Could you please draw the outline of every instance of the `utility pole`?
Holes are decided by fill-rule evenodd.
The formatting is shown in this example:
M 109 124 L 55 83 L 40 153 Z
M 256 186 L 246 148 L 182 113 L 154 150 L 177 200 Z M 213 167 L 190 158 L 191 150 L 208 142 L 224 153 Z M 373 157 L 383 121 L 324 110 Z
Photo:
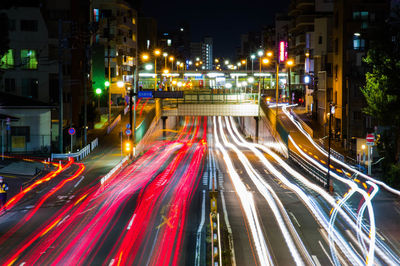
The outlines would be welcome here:
M 62 48 L 63 44 L 63 27 L 62 23 L 63 23 L 61 19 L 59 19 L 58 22 L 58 36 L 59 40 L 58 63 L 58 69 L 59 101 L 59 152 L 63 154 L 63 74 L 62 72 L 63 68 L 62 60 L 63 52 Z
M 108 85 L 109 83 L 108 90 L 108 112 L 108 122 L 111 123 L 111 75 L 110 56 L 110 32 L 111 34 L 110 25 L 110 17 L 108 17 L 107 20 L 108 33 L 107 40 L 107 48 L 108 66 Z
M 279 62 L 280 64 L 279 59 L 279 58 L 277 55 L 276 66 L 276 124 L 278 121 L 278 115 L 279 107 L 278 109 L 279 97 Z
M 327 166 L 328 168 L 327 175 L 327 179 L 326 188 L 329 193 L 333 188 L 331 187 L 330 178 L 330 165 L 331 147 L 331 124 L 332 116 L 334 113 L 334 108 L 331 102 L 329 105 L 329 124 L 328 141 L 328 162 Z

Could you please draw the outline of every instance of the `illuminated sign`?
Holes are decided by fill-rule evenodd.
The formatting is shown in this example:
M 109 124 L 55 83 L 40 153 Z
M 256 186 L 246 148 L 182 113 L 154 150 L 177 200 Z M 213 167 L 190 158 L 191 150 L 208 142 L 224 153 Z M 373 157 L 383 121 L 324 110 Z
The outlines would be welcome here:
M 279 60 L 280 62 L 284 62 L 287 58 L 287 51 L 286 46 L 287 48 L 287 43 L 284 41 L 280 41 L 279 46 Z

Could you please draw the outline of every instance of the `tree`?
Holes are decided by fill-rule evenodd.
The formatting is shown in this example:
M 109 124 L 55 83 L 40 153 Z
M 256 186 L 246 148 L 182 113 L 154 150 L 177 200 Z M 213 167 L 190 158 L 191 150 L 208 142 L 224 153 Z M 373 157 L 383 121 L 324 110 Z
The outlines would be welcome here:
M 371 43 L 372 48 L 368 52 L 364 61 L 370 69 L 366 74 L 366 84 L 361 90 L 366 100 L 367 106 L 362 110 L 367 114 L 373 117 L 380 127 L 384 129 L 378 146 L 378 150 L 381 156 L 385 157 L 383 164 L 383 169 L 386 173 L 387 181 L 392 185 L 400 185 L 400 102 L 400 52 L 399 45 L 400 35 L 398 19 L 391 19 L 385 25 L 385 31 L 377 31 Z

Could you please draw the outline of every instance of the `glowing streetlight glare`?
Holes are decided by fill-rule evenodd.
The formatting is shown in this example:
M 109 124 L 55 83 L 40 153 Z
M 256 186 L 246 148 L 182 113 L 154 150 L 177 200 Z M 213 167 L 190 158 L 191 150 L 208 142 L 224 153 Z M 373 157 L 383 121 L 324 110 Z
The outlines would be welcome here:
M 253 77 L 249 77 L 248 80 L 249 83 L 254 83 L 254 81 L 255 81 Z
M 219 63 L 219 59 L 215 59 L 215 63 Z
M 173 62 L 175 59 L 173 56 L 170 56 L 169 59 L 169 61 Z
M 229 60 L 225 60 L 224 64 L 225 62 L 225 65 L 229 65 Z
M 120 88 L 124 87 L 124 82 L 122 81 L 118 81 L 117 83 L 117 87 Z
M 242 65 L 241 62 L 238 62 L 237 65 L 238 66 L 240 67 Z
M 261 57 L 265 54 L 264 53 L 262 50 L 259 50 L 257 53 L 258 56 Z
M 147 54 L 143 54 L 142 56 L 142 60 L 146 61 L 147 60 L 149 59 L 149 55 Z
M 249 84 L 245 81 L 244 81 L 240 84 L 244 87 L 245 87 Z
M 167 57 L 168 55 L 167 51 L 166 53 L 165 51 L 163 54 L 163 57 Z
M 273 56 L 273 52 L 269 51 L 268 50 L 267 55 L 268 57 L 272 57 Z
M 246 63 L 246 60 L 242 60 L 241 63 L 243 65 L 247 64 Z
M 146 66 L 145 64 L 145 69 L 148 70 L 152 70 L 153 69 L 153 65 L 149 64 L 147 64 Z
M 294 65 L 294 61 L 290 59 L 290 60 L 287 61 L 287 65 L 290 67 Z
M 96 91 L 95 91 L 97 95 L 100 95 L 102 92 L 103 91 L 99 88 L 97 88 Z
M 169 70 L 168 69 L 164 69 L 163 72 L 164 74 L 168 74 L 169 72 Z
M 249 57 L 253 60 L 256 58 L 256 55 L 253 54 Z
M 263 64 L 268 64 L 269 63 L 269 59 L 265 58 L 263 58 L 262 61 Z
M 197 56 L 196 61 L 200 61 L 200 58 L 198 57 Z
M 364 145 L 361 146 L 362 150 L 365 150 L 366 146 L 367 145 L 362 144 Z
M 182 82 L 178 82 L 177 85 L 178 87 L 182 87 L 183 83 L 182 85 Z
M 225 87 L 228 89 L 232 88 L 232 84 L 231 83 L 227 83 L 226 82 Z
M 154 49 L 154 53 L 157 57 L 158 56 L 161 54 L 161 50 L 157 49 L 155 51 Z
M 177 81 L 175 80 L 173 80 L 172 83 L 173 85 L 177 85 Z
M 105 81 L 104 85 L 107 87 L 111 86 L 110 85 L 110 82 L 109 81 Z

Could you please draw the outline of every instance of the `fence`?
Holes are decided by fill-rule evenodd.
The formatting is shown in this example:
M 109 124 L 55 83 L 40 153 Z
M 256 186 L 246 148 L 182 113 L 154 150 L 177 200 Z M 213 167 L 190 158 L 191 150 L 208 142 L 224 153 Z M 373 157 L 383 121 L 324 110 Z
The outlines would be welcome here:
M 110 134 L 111 132 L 115 127 L 121 120 L 121 115 L 117 115 L 119 116 L 108 126 L 107 130 L 107 134 Z
M 60 154 L 51 154 L 51 160 L 56 159 L 64 159 L 72 157 L 73 158 L 78 161 L 81 160 L 91 153 L 98 145 L 98 138 L 96 138 L 96 139 L 79 151 L 74 153 Z

